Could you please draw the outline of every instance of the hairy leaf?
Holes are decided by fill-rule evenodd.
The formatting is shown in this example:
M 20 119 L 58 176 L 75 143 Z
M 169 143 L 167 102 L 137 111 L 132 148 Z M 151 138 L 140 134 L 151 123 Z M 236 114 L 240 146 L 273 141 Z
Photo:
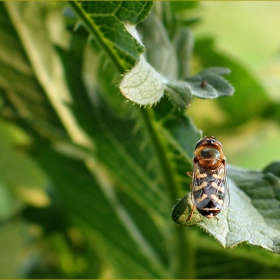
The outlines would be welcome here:
M 120 90 L 125 97 L 134 102 L 141 105 L 152 105 L 158 102 L 163 95 L 165 89 L 169 98 L 180 108 L 184 109 L 189 106 L 192 95 L 201 98 L 215 98 L 224 95 L 232 95 L 233 89 L 225 80 L 214 73 L 205 72 L 193 77 L 187 82 L 170 80 L 170 78 L 176 78 L 177 69 L 167 67 L 166 61 L 172 62 L 176 60 L 174 55 L 166 60 L 162 52 L 159 52 L 163 62 L 156 70 L 147 62 L 142 55 L 139 61 L 139 56 L 144 50 L 138 34 L 134 26 L 141 21 L 147 14 L 151 6 L 145 2 L 134 2 L 111 2 L 102 3 L 94 2 L 83 2 L 79 4 L 75 2 L 70 2 L 71 6 L 81 18 L 84 24 L 100 45 L 104 47 L 111 58 L 119 68 L 121 72 L 130 68 L 136 63 L 136 64 L 129 72 L 125 74 L 120 84 Z M 148 40 L 149 50 L 155 50 L 150 46 L 160 45 L 162 50 L 169 50 L 170 54 L 175 54 L 175 49 L 171 44 L 169 38 L 158 20 L 154 16 L 150 16 L 154 32 L 158 36 L 152 36 L 158 40 Z M 130 9 L 138 11 L 139 15 L 130 15 L 123 12 Z M 189 48 L 184 51 L 189 54 Z M 151 54 L 152 60 L 156 57 Z M 156 32 L 156 28 L 162 32 Z M 190 54 L 186 57 L 190 60 Z M 162 60 L 156 59 L 157 63 Z
M 189 77 L 184 80 L 178 80 L 170 79 L 171 75 L 170 70 L 173 75 L 179 70 L 171 71 L 174 67 L 173 63 L 169 69 L 164 67 L 163 71 L 159 71 L 166 63 L 158 64 L 152 63 L 159 67 L 156 70 L 146 61 L 144 57 L 141 57 L 140 61 L 126 74 L 121 82 L 120 87 L 122 94 L 130 100 L 141 105 L 151 105 L 157 103 L 163 95 L 163 89 L 171 101 L 180 108 L 184 109 L 190 106 L 191 100 L 193 96 L 200 98 L 216 98 L 220 96 L 225 96 L 232 95 L 235 89 L 223 78 L 219 75 L 228 74 L 231 70 L 224 68 L 209 68 L 194 76 Z M 169 50 L 171 47 L 166 43 L 169 39 L 165 33 L 161 32 L 157 41 L 153 40 L 149 43 L 149 47 L 148 51 L 159 44 L 164 46 L 168 45 Z M 181 50 L 181 52 L 186 53 L 186 57 L 190 60 L 190 54 L 191 50 L 186 48 L 185 50 Z M 165 58 L 165 55 L 159 55 L 163 52 L 159 50 L 157 57 L 161 56 L 162 61 L 169 61 L 169 58 Z M 175 49 L 174 46 L 171 52 L 171 58 L 175 59 L 172 55 Z M 188 60 L 184 64 L 180 63 L 179 65 L 188 65 Z M 191 44 L 187 44 L 187 48 L 191 48 Z M 180 71 L 186 73 L 186 70 L 179 69 Z
M 138 104 L 143 105 L 151 105 L 156 103 L 160 100 L 164 93 L 164 85 L 162 79 L 163 79 L 146 61 L 142 56 L 140 60 L 134 68 L 125 75 L 120 84 L 120 89 L 123 95 L 130 100 Z
M 137 65 L 126 74 L 125 75 L 120 85 L 120 88 L 124 96 L 125 96 L 130 100 L 141 105 L 151 105 L 157 103 L 163 95 L 163 89 L 165 90 L 166 94 L 171 101 L 180 108 L 184 109 L 191 105 L 190 104 L 193 96 L 200 98 L 210 98 L 208 99 L 216 98 L 220 96 L 225 96 L 232 95 L 234 90 L 232 86 L 222 77 L 211 72 L 210 70 L 191 77 L 182 81 L 181 80 L 170 82 L 167 78 L 162 76 L 147 63 L 144 58 L 141 58 Z

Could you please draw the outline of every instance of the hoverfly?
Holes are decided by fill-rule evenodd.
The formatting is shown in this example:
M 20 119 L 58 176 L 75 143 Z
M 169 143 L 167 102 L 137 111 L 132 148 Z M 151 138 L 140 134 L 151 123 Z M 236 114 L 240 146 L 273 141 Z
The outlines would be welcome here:
M 195 209 L 196 208 L 200 214 L 208 218 L 212 218 L 219 214 L 224 205 L 226 191 L 229 195 L 228 189 L 226 171 L 226 160 L 221 143 L 213 137 L 206 137 L 206 136 L 197 142 L 194 150 L 193 167 L 193 172 L 186 172 L 192 178 L 191 187 L 191 196 L 193 203 L 193 208 L 187 220 L 188 222 L 190 220 Z

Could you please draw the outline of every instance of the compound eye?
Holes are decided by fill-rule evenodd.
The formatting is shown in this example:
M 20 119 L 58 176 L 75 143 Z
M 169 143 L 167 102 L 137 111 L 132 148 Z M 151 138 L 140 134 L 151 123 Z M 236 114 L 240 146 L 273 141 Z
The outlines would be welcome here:
M 211 148 L 206 148 L 201 151 L 200 156 L 201 158 L 206 159 L 216 160 L 220 158 L 220 153 L 217 149 Z

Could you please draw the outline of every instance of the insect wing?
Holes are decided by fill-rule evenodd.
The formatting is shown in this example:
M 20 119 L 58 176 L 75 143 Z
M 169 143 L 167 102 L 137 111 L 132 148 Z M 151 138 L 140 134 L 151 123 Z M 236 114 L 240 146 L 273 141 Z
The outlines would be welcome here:
M 212 184 L 215 188 L 215 192 L 213 196 L 214 197 L 217 199 L 218 205 L 219 203 L 221 207 L 227 207 L 229 204 L 229 192 L 227 179 L 226 168 L 226 163 L 223 163 L 218 169 L 216 174 L 213 174 L 214 180 Z
M 210 201 L 210 199 L 207 194 L 205 190 L 207 186 L 207 174 L 202 172 L 202 171 L 199 164 L 198 163 L 194 163 L 193 170 L 192 182 L 191 191 L 191 195 L 193 204 L 197 206 L 198 208 L 203 207 Z
M 224 203 L 224 207 L 228 207 L 230 203 L 230 195 L 228 181 L 227 177 L 226 164 L 225 165 L 225 177 L 224 182 L 225 194 L 226 194 Z

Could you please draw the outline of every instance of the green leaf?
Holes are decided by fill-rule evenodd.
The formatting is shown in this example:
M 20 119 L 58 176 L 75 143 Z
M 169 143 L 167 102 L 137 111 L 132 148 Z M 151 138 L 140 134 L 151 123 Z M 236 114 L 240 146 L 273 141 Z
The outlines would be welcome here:
M 163 77 L 156 72 L 153 67 L 150 66 L 142 56 L 136 66 L 124 76 L 119 86 L 121 91 L 123 95 L 131 101 L 141 105 L 152 105 L 158 102 L 164 94 L 164 90 Z
M 228 96 L 233 94 L 234 88 L 223 78 L 219 75 L 227 74 L 230 73 L 230 70 L 226 68 L 210 68 L 205 70 L 194 76 L 185 79 L 190 87 L 192 91 L 193 95 L 199 98 L 216 98 L 220 96 Z
M 173 83 L 166 83 L 166 86 L 165 91 L 168 98 L 181 109 L 186 109 L 190 104 L 193 96 L 190 87 L 185 83 L 181 81 L 178 81 L 178 82 L 171 84 Z
M 256 208 L 263 217 L 267 225 L 272 228 L 279 232 L 280 228 L 279 224 L 280 214 L 280 184 L 279 173 L 280 167 L 279 162 L 274 162 L 265 168 L 262 172 L 258 171 L 253 171 L 235 167 L 229 170 L 229 174 L 235 181 L 237 186 L 249 196 L 251 200 L 252 205 Z
M 200 98 L 206 98 L 210 99 L 225 96 L 232 95 L 234 90 L 232 86 L 223 78 L 215 73 L 216 69 L 212 73 L 211 69 L 194 76 L 188 78 L 184 81 L 177 80 L 179 81 L 170 82 L 167 78 L 162 76 L 141 57 L 137 65 L 126 74 L 120 84 L 121 93 L 130 100 L 141 105 L 152 105 L 159 102 L 165 90 L 169 99 L 180 108 L 184 109 L 191 105 L 190 104 L 193 96 Z M 225 74 L 230 70 L 224 69 L 220 71 Z
M 189 78 L 190 82 L 178 81 L 173 81 L 177 74 L 177 61 L 175 55 L 175 49 L 172 45 L 162 25 L 156 17 L 152 14 L 148 18 L 146 23 L 142 25 L 142 32 L 147 33 L 145 26 L 154 27 L 148 31 L 149 37 L 144 37 L 148 45 L 148 51 L 147 56 L 151 62 L 152 66 L 146 60 L 142 54 L 139 59 L 140 50 L 136 51 L 135 59 L 128 65 L 122 64 L 122 60 L 131 61 L 118 50 L 123 50 L 127 48 L 127 44 L 133 45 L 132 41 L 141 45 L 138 33 L 135 29 L 135 24 L 141 21 L 131 17 L 126 18 L 122 11 L 129 8 L 136 9 L 140 7 L 136 1 L 138 7 L 133 7 L 134 4 L 127 2 L 128 7 L 118 2 L 111 2 L 107 5 L 93 2 L 85 2 L 81 5 L 74 2 L 70 2 L 71 7 L 76 11 L 89 31 L 108 53 L 121 72 L 128 69 L 136 62 L 136 65 L 129 72 L 125 73 L 123 78 L 119 86 L 122 93 L 127 99 L 140 105 L 152 105 L 157 103 L 162 98 L 165 89 L 169 99 L 173 101 L 179 108 L 186 109 L 190 104 L 192 95 L 202 98 L 214 98 L 224 95 L 231 95 L 234 89 L 222 78 L 214 72 L 209 71 L 203 72 L 199 75 Z M 131 38 L 123 31 L 124 25 L 128 20 L 133 26 L 126 26 Z M 109 23 L 107 27 L 108 13 L 113 19 L 117 18 L 117 23 Z M 190 56 L 191 48 L 188 47 L 183 53 L 187 53 L 186 59 L 191 60 Z M 121 38 L 123 35 L 125 39 L 114 42 L 111 38 Z M 111 26 L 117 29 L 116 34 L 108 31 L 112 29 Z M 186 74 L 186 70 L 180 69 L 182 75 Z M 190 61 L 186 61 L 183 65 L 188 65 Z M 161 46 L 155 51 L 155 46 Z M 204 86 L 203 84 L 204 80 L 208 83 Z M 140 19 L 145 18 L 142 13 Z M 103 26 L 102 22 L 106 22 L 105 27 Z M 120 9 L 121 16 L 118 15 Z M 156 67 L 156 71 L 153 67 Z
M 54 124 L 58 127 L 60 122 L 54 109 L 51 105 L 47 97 L 43 94 L 44 90 L 42 85 L 36 80 L 36 76 L 25 50 L 24 40 L 17 31 L 18 24 L 23 31 L 25 24 L 25 20 L 18 19 L 16 12 L 13 8 L 13 4 L 9 3 L 3 3 L 1 7 L 1 32 L 6 36 L 0 43 L 0 48 L 6 55 L 1 57 L 0 62 L 1 75 L 2 79 L 0 80 L 1 94 L 5 102 L 5 107 L 6 111 L 2 109 L 2 114 L 8 113 L 9 117 L 18 119 L 23 117 L 32 119 L 34 126 L 49 127 Z M 50 57 L 51 52 L 48 48 L 49 44 L 45 44 L 41 51 L 43 52 L 46 50 L 49 61 L 44 61 L 44 67 L 49 69 L 49 67 L 52 61 Z M 40 45 L 43 36 L 41 28 L 40 33 L 40 37 L 34 36 Z M 14 111 L 6 106 L 11 102 L 8 100 L 14 100 L 13 105 Z M 42 110 L 42 104 L 48 109 Z M 31 118 L 36 114 L 36 119 Z M 27 12 L 27 18 L 31 19 L 28 14 Z M 17 95 L 17 100 L 13 99 Z M 14 24 L 11 18 L 15 21 Z
M 220 96 L 225 96 L 232 95 L 234 90 L 232 86 L 224 79 L 218 75 L 230 73 L 230 70 L 225 68 L 212 68 L 203 71 L 199 74 L 192 76 L 188 78 L 183 81 L 179 81 L 172 83 L 165 82 L 166 89 L 166 93 L 170 100 L 172 100 L 179 108 L 184 109 L 190 106 L 191 101 L 193 96 L 200 98 L 206 98 L 210 99 L 212 98 L 216 98 Z
M 163 24 L 157 16 L 152 12 L 148 16 L 142 23 L 137 26 L 137 31 L 138 31 L 146 49 L 145 58 L 150 65 L 159 73 L 170 80 L 176 80 L 178 77 L 178 62 L 176 55 L 176 51 L 173 45 Z
M 172 61 L 176 60 L 174 55 L 176 46 L 177 50 L 180 44 L 180 57 L 177 58 L 180 62 L 178 67 L 180 67 L 179 72 L 181 77 L 187 75 L 189 71 L 189 64 L 191 59 L 192 47 L 192 41 L 190 32 L 187 32 L 188 41 L 184 40 L 183 47 L 179 38 L 183 36 L 179 34 L 175 41 L 175 46 L 171 46 L 170 41 L 162 26 L 158 21 L 155 16 L 151 14 L 146 25 L 150 23 L 158 29 L 157 36 L 144 37 L 148 43 L 147 56 L 152 61 L 152 66 L 141 56 L 140 61 L 129 72 L 125 74 L 120 84 L 120 90 L 125 97 L 134 102 L 141 105 L 153 105 L 160 101 L 163 95 L 164 91 L 170 100 L 181 109 L 186 109 L 190 104 L 193 96 L 200 98 L 216 98 L 220 96 L 225 96 L 232 95 L 234 91 L 233 87 L 223 78 L 219 75 L 229 74 L 231 70 L 224 68 L 209 68 L 194 76 L 186 78 L 184 81 L 176 80 L 177 73 L 174 69 L 175 65 Z M 166 51 L 171 54 L 166 57 Z M 145 23 L 144 26 L 141 31 L 145 31 Z M 160 44 L 160 48 L 156 47 Z
M 32 128 L 41 131 L 40 133 L 52 134 L 55 129 L 57 133 L 67 133 L 77 143 L 84 145 L 90 145 L 90 141 L 84 133 L 76 124 L 75 118 L 71 113 L 67 105 L 71 102 L 70 94 L 65 81 L 62 64 L 52 41 L 51 37 L 48 33 L 47 25 L 44 21 L 32 16 L 34 11 L 41 17 L 46 20 L 46 13 L 44 7 L 37 5 L 20 3 L 16 4 L 11 2 L 7 2 L 6 6 L 14 25 L 20 39 L 19 45 L 22 46 L 28 59 L 29 67 L 35 70 L 31 74 L 32 78 L 30 87 L 36 91 L 28 91 L 24 82 L 20 80 L 20 85 L 24 86 L 26 91 L 22 97 L 20 93 L 21 102 L 16 103 L 22 105 L 18 110 L 24 120 L 32 122 Z M 11 93 L 6 96 L 14 102 L 11 95 L 14 91 L 14 85 L 9 85 Z M 35 108 L 40 111 L 39 118 L 35 118 L 32 113 Z M 47 122 L 45 116 L 47 116 L 54 128 Z M 28 104 L 26 104 L 26 96 L 28 99 Z M 56 19 L 58 24 L 61 19 Z
M 151 249 L 147 248 L 145 237 L 142 232 L 138 227 L 138 221 L 133 221 L 123 207 L 120 199 L 124 198 L 122 194 L 115 191 L 111 186 L 112 174 L 106 180 L 106 171 L 101 169 L 102 162 L 97 165 L 93 165 L 95 176 L 90 172 L 91 166 L 89 169 L 79 160 L 68 158 L 59 152 L 53 151 L 47 144 L 36 148 L 33 153 L 42 165 L 48 170 L 49 174 L 63 198 L 65 208 L 72 213 L 72 221 L 86 230 L 87 233 L 90 237 L 91 244 L 110 261 L 119 276 L 123 275 L 143 277 L 161 276 L 165 275 L 164 269 L 160 270 L 155 266 L 160 265 L 157 260 L 151 261 L 155 252 Z M 64 176 L 61 176 L 59 165 L 64 165 Z M 115 155 L 110 151 L 111 159 L 113 159 Z M 79 175 L 77 178 L 75 170 L 79 170 Z M 145 212 L 141 215 L 147 219 Z M 94 163 L 88 162 L 88 167 Z M 158 231 L 153 226 L 153 231 Z M 107 148 L 109 143 L 106 140 Z M 135 187 L 135 183 L 130 183 Z M 126 196 L 126 200 L 131 199 Z
M 251 217 L 231 215 L 231 223 L 246 220 L 248 224 L 252 215 L 270 226 L 260 227 L 245 242 L 259 243 L 260 228 L 266 235 L 259 245 L 276 252 L 277 244 L 270 246 L 277 226 L 278 215 L 275 220 L 272 215 L 278 212 L 277 203 L 269 205 L 273 194 L 278 197 L 278 167 L 270 168 L 258 176 L 245 170 L 236 171 L 241 177 L 235 176 L 233 167 L 229 165 L 230 190 L 233 194 L 230 206 L 221 212 L 221 219 L 203 222 L 200 215 L 195 214 L 206 233 L 196 227 L 190 228 L 180 227 L 174 223 L 170 217 L 171 208 L 179 197 L 183 197 L 189 189 L 190 180 L 185 171 L 191 171 L 193 147 L 202 134 L 184 112 L 171 104 L 166 96 L 172 92 L 182 107 L 189 104 L 190 85 L 186 81 L 176 80 L 177 70 L 173 72 L 176 61 L 169 67 L 175 79 L 168 77 L 168 60 L 157 62 L 160 70 L 153 65 L 166 93 L 156 107 L 143 109 L 126 102 L 121 94 L 117 94 L 117 81 L 131 61 L 114 48 L 126 44 L 117 38 L 111 38 L 114 32 L 102 34 L 100 38 L 90 31 L 101 47 L 92 49 L 86 44 L 88 36 L 81 27 L 72 32 L 66 29 L 61 20 L 64 3 L 0 3 L 0 29 L 5 39 L 0 42 L 0 65 L 1 69 L 0 90 L 3 102 L 1 117 L 8 122 L 12 122 L 27 132 L 30 140 L 29 147 L 22 156 L 30 155 L 40 164 L 52 185 L 62 208 L 58 208 L 55 199 L 50 195 L 51 205 L 47 208 L 27 207 L 19 219 L 24 224 L 25 232 L 23 246 L 32 246 L 31 253 L 27 253 L 20 277 L 85 278 L 111 277 L 124 278 L 226 278 L 234 274 L 241 278 L 275 276 L 279 275 L 279 257 L 268 253 L 260 248 L 241 246 L 232 250 L 224 250 L 209 234 L 228 245 L 243 242 L 235 232 L 223 238 L 228 221 L 222 217 L 229 213 L 233 203 L 248 212 Z M 92 19 L 87 16 L 98 10 L 101 15 L 98 19 L 103 23 L 107 11 L 112 18 L 115 3 L 99 1 L 86 4 L 87 8 L 94 7 L 94 11 L 85 14 L 81 4 L 70 4 L 82 22 L 90 29 Z M 130 20 L 136 24 L 146 16 L 147 11 L 132 2 L 122 3 L 119 12 L 120 22 Z M 227 86 L 217 76 L 227 74 L 228 70 L 218 68 L 201 71 L 220 94 Z M 15 262 L 14 253 L 4 243 L 13 239 L 3 238 L 3 230 L 7 230 L 6 225 L 0 231 L 4 250 L 0 259 L 0 272 L 5 274 L 6 258 Z M 173 58 L 175 48 L 171 46 L 164 27 L 159 34 L 169 41 L 159 47 L 159 54 L 171 50 Z M 36 234 L 36 238 L 30 234 L 30 221 L 45 229 L 45 235 Z M 133 29 L 128 28 L 133 35 L 126 39 L 134 44 L 137 36 Z M 158 18 L 151 33 L 156 35 L 161 22 Z M 269 190 L 269 199 L 260 199 L 265 190 Z M 185 199 L 180 211 L 189 207 L 189 202 Z M 247 229 L 257 227 L 255 219 Z M 263 190 L 254 191 L 261 181 Z M 110 49 L 98 41 L 114 46 Z M 146 25 L 141 36 L 150 29 Z M 136 47 L 136 61 L 140 56 Z M 155 37 L 153 44 L 162 40 Z M 33 242 L 26 245 L 26 238 Z M 4 235 L 9 236 L 10 227 Z M 276 205 L 270 212 L 268 207 Z M 209 222 L 220 224 L 220 228 Z M 109 34 L 108 40 L 104 37 Z
M 153 3 L 152 1 L 108 1 L 104 2 L 96 1 L 90 1 L 72 2 L 68 2 L 72 8 L 79 16 L 85 26 L 94 37 L 97 42 L 104 48 L 119 68 L 125 70 L 131 68 L 139 59 L 139 54 L 143 53 L 144 48 L 139 39 L 132 36 L 133 28 L 146 17 Z
M 179 71 L 179 78 L 182 79 L 186 78 L 190 75 L 191 71 L 191 61 L 193 53 L 194 41 L 194 36 L 190 29 L 186 28 L 182 28 L 177 31 L 173 40 L 173 43 L 175 47 L 179 66 L 178 65 Z
M 140 105 L 150 105 L 158 102 L 164 93 L 163 88 L 162 77 L 147 63 L 143 57 L 139 58 L 139 54 L 144 50 L 134 26 L 141 21 L 147 14 L 151 6 L 151 2 L 110 2 L 108 4 L 97 2 L 84 2 L 80 5 L 74 2 L 69 3 L 74 10 L 81 18 L 83 22 L 90 32 L 105 49 L 119 69 L 122 72 L 128 69 L 138 61 L 135 67 L 130 72 L 126 73 L 120 84 L 120 89 L 124 96 Z M 130 8 L 133 12 L 133 17 L 123 11 L 130 11 Z M 135 11 L 139 11 L 139 17 L 135 15 Z M 107 23 L 110 19 L 115 22 Z M 135 49 L 135 45 L 142 48 Z M 128 32 L 124 32 L 125 27 Z M 128 21 L 131 26 L 127 25 Z M 112 30 L 112 25 L 115 28 Z M 133 58 L 129 57 L 130 54 Z
M 174 207 L 172 217 L 174 221 L 182 225 L 189 226 L 195 224 L 210 233 L 225 248 L 233 247 L 239 244 L 244 243 L 262 247 L 263 248 L 276 253 L 280 253 L 280 243 L 279 210 L 280 202 L 278 197 L 280 192 L 280 183 L 279 179 L 271 174 L 254 171 L 246 170 L 229 166 L 228 171 L 230 178 L 228 181 L 230 193 L 230 205 L 222 210 L 218 216 L 218 219 L 209 219 L 202 216 L 196 211 L 190 221 L 187 221 L 191 211 L 192 205 L 191 199 L 188 194 L 178 202 Z

